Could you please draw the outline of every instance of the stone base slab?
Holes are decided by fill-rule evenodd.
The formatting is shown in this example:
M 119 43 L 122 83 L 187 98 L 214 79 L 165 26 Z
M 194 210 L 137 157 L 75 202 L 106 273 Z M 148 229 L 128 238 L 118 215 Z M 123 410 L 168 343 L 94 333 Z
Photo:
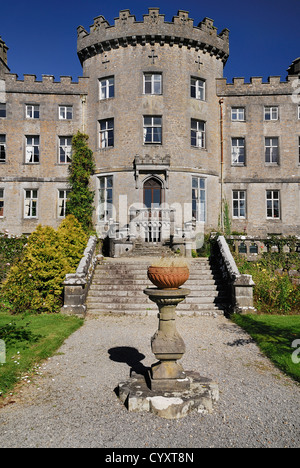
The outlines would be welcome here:
M 213 406 L 219 399 L 219 389 L 217 383 L 207 378 L 200 376 L 200 374 L 192 371 L 186 371 L 186 377 L 189 381 L 189 388 L 182 390 L 177 389 L 169 390 L 151 390 L 147 384 L 144 376 L 135 373 L 126 381 L 120 383 L 118 387 L 118 395 L 121 400 L 129 411 L 144 411 L 151 412 L 163 418 L 170 419 L 177 419 L 182 418 L 192 411 L 196 411 L 203 414 L 211 413 L 213 410 Z

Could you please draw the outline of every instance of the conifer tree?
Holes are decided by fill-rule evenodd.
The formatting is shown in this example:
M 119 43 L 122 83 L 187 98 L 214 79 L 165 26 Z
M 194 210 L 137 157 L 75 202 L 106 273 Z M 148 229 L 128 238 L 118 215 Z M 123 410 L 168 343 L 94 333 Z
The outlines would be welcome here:
M 87 143 L 89 136 L 78 131 L 72 140 L 72 159 L 69 168 L 68 182 L 71 189 L 68 195 L 68 200 L 66 206 L 66 214 L 72 214 L 81 224 L 85 231 L 90 231 L 93 226 L 92 220 L 94 195 L 94 191 L 90 190 L 90 179 L 95 171 L 95 166 L 93 154 Z

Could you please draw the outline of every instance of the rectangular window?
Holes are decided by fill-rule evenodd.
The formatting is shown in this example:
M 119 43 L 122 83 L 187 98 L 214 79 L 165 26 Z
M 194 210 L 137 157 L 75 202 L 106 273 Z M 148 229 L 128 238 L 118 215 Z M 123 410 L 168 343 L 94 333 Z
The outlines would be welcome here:
M 266 192 L 267 212 L 267 218 L 272 219 L 279 219 L 280 217 L 280 192 L 277 190 L 269 190 Z
M 6 116 L 6 104 L 4 103 L 0 103 L 0 118 L 5 118 Z
M 206 126 L 205 122 L 199 120 L 191 119 L 191 145 L 195 147 L 204 148 L 205 148 L 206 142 Z
M 62 120 L 71 120 L 73 117 L 73 107 L 71 106 L 59 106 L 59 119 Z
M 245 108 L 241 107 L 232 107 L 231 110 L 231 120 L 234 121 L 245 121 Z
M 277 106 L 265 106 L 264 111 L 264 120 L 268 121 L 273 120 L 278 120 L 279 116 L 279 111 Z
M 197 78 L 195 78 L 191 77 L 191 87 L 190 89 L 191 93 L 191 97 L 197 99 L 201 100 L 205 100 L 206 91 L 205 87 L 206 84 L 204 80 Z
M 161 144 L 162 142 L 162 117 L 160 116 L 144 116 L 143 120 L 144 140 L 144 144 Z
M 5 163 L 6 161 L 6 135 L 0 134 L 0 163 Z
M 71 190 L 58 190 L 58 217 L 60 218 L 64 218 L 66 215 L 66 204 L 68 199 L 68 195 L 70 191 Z
M 100 148 L 104 148 L 113 147 L 114 145 L 114 119 L 107 119 L 99 121 L 100 129 Z
M 246 191 L 236 190 L 235 189 L 232 193 L 232 210 L 233 218 L 246 218 Z
M 231 148 L 232 162 L 233 165 L 237 164 L 241 165 L 245 165 L 245 138 L 232 138 L 232 144 Z
M 62 164 L 67 164 L 71 162 L 72 146 L 72 137 L 70 136 L 68 137 L 59 137 L 59 163 Z
M 298 119 L 300 119 L 300 105 L 298 105 Z
M 144 73 L 144 79 L 143 90 L 144 94 L 147 94 L 158 95 L 162 94 L 162 76 L 161 74 L 149 73 Z
M 104 176 L 99 178 L 100 185 L 99 196 L 99 221 L 106 222 L 113 217 L 113 176 Z
M 26 118 L 31 119 L 39 119 L 39 105 L 26 105 Z
M 1 189 L 0 187 L 0 217 L 1 219 L 4 215 L 4 189 Z
M 114 96 L 114 77 L 107 77 L 109 78 L 101 79 L 99 80 L 100 94 L 100 100 L 102 100 L 115 97 Z
M 26 164 L 30 164 L 39 163 L 40 156 L 39 143 L 39 136 L 26 136 L 26 147 L 25 160 Z
M 298 138 L 298 162 L 300 165 L 300 135 Z
M 24 218 L 37 218 L 38 198 L 38 191 L 36 190 L 27 189 L 25 190 L 24 209 Z
M 266 137 L 265 140 L 265 162 L 268 163 L 278 164 L 279 162 L 279 141 L 278 137 Z
M 205 222 L 206 218 L 206 182 L 204 178 L 198 177 L 192 177 L 192 216 L 196 221 L 200 221 Z

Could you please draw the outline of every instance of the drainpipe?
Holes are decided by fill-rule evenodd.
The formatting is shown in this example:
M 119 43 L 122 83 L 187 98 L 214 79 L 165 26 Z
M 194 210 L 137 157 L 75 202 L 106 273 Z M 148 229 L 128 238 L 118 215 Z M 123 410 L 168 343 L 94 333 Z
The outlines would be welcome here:
M 221 155 L 221 169 L 220 167 L 221 173 L 221 214 L 220 218 L 221 224 L 221 229 L 223 233 L 224 231 L 224 220 L 223 193 L 224 173 L 223 166 L 224 168 L 224 159 L 223 138 L 223 109 L 222 105 L 224 101 L 222 97 L 219 101 L 220 109 L 220 135 Z

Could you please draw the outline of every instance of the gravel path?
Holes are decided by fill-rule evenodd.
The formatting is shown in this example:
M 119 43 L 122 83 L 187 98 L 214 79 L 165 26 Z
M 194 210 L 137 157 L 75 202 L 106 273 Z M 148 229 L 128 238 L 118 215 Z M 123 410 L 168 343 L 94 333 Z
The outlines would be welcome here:
M 219 383 L 220 399 L 211 415 L 203 415 L 193 412 L 181 420 L 166 420 L 149 413 L 129 413 L 116 396 L 113 390 L 119 382 L 128 378 L 130 367 L 149 366 L 155 361 L 150 348 L 150 339 L 156 330 L 158 321 L 156 317 L 127 317 L 112 317 L 87 318 L 83 327 L 69 337 L 56 355 L 43 364 L 38 375 L 21 387 L 15 402 L 0 409 L 0 446 L 7 448 L 47 447 L 84 448 L 100 447 L 109 448 L 150 448 L 249 447 L 300 447 L 300 409 L 299 386 L 276 369 L 260 352 L 249 336 L 225 317 L 178 317 L 177 327 L 185 341 L 187 350 L 182 360 L 185 369 L 199 371 L 202 375 L 212 378 Z

